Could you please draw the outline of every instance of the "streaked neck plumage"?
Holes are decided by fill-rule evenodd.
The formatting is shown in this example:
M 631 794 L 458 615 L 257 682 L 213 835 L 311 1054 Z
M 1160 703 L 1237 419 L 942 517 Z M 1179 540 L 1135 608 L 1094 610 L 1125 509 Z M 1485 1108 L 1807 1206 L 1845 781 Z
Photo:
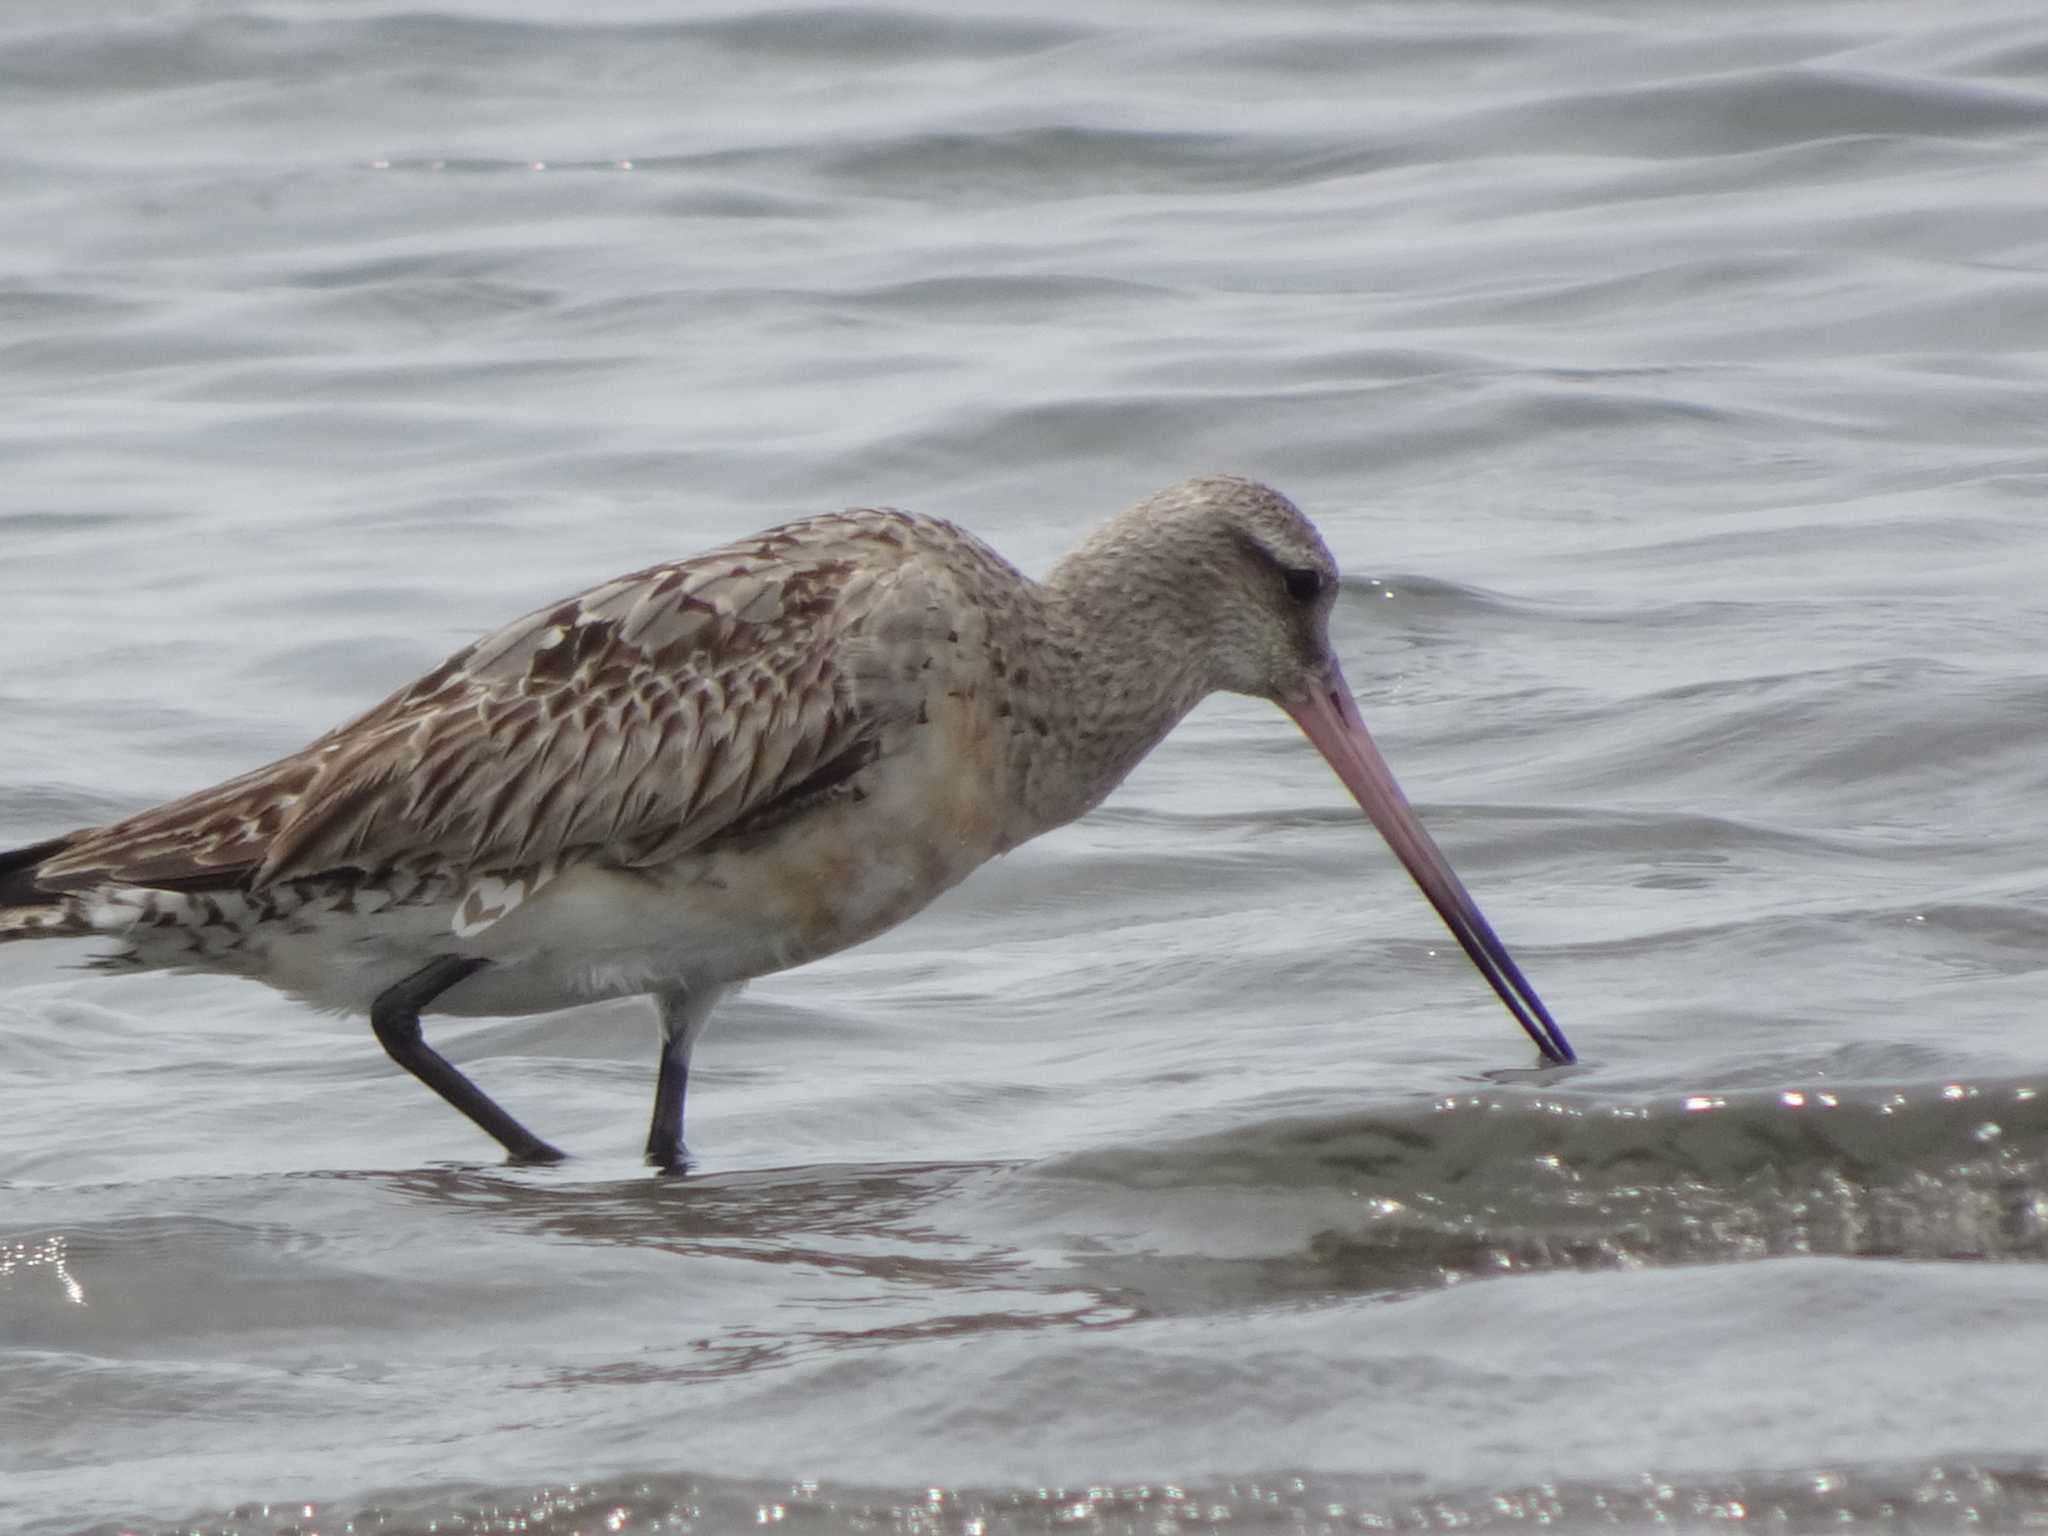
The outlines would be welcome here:
M 1104 527 L 1054 567 L 1029 609 L 1030 647 L 1044 672 L 1038 707 L 1050 734 L 1020 734 L 1013 766 L 1018 796 L 1039 831 L 1068 822 L 1098 805 L 1213 687 L 1206 664 L 1201 618 L 1184 590 L 1160 581 L 1157 563 L 1134 557 L 1132 528 L 1121 518 Z

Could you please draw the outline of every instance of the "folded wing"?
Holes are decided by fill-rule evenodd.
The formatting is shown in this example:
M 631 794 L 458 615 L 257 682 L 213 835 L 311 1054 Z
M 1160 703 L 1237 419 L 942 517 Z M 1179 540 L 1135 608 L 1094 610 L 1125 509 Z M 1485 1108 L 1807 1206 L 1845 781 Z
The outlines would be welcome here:
M 708 554 L 629 575 L 519 619 L 297 754 L 234 780 L 73 838 L 35 870 L 37 887 L 54 892 L 117 883 L 177 889 L 256 887 L 340 871 L 368 872 L 423 860 L 469 875 L 485 916 L 508 890 L 515 904 L 566 862 L 587 858 L 624 868 L 654 866 L 821 790 L 877 755 L 893 719 L 916 705 L 891 693 L 897 671 L 864 664 L 857 634 L 898 587 L 917 550 L 910 519 L 892 512 L 853 512 L 791 525 Z

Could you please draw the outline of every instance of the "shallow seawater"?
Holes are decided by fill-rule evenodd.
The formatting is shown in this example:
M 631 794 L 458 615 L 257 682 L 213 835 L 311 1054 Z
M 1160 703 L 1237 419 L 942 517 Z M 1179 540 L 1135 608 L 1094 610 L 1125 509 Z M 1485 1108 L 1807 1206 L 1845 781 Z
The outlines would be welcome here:
M 2029 3 L 1004 5 L 666 7 L 647 0 L 30 1 L 0 12 L 0 183 L 12 212 L 0 293 L 0 847 L 107 818 L 286 753 L 507 617 L 606 577 L 804 512 L 884 502 L 955 516 L 1036 573 L 1100 517 L 1189 472 L 1267 477 L 1315 516 L 1348 571 L 1334 627 L 1363 711 L 1422 811 L 1582 1053 L 1579 1067 L 1545 1071 L 1306 744 L 1270 705 L 1208 703 L 1093 817 L 1018 851 L 880 941 L 756 986 L 725 1009 L 696 1058 L 686 1180 L 639 1167 L 653 1072 L 652 1020 L 632 1002 L 523 1021 L 429 1021 L 429 1036 L 572 1161 L 518 1170 L 388 1063 L 366 1030 L 228 980 L 95 975 L 57 944 L 0 948 L 0 1527 L 71 1532 L 1049 1531 L 1976 1528 L 2048 1521 L 2048 856 L 2032 829 L 2048 788 L 2048 430 L 2048 16 Z

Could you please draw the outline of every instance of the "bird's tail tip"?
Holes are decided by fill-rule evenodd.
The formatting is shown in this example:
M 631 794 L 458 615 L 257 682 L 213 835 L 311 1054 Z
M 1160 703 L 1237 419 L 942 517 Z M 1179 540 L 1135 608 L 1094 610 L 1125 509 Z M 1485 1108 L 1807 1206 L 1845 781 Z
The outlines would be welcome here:
M 41 865 L 69 846 L 73 839 L 67 836 L 0 852 L 0 942 L 15 939 L 83 936 L 91 931 L 78 913 L 75 901 L 66 893 L 48 891 L 38 886 L 36 877 Z

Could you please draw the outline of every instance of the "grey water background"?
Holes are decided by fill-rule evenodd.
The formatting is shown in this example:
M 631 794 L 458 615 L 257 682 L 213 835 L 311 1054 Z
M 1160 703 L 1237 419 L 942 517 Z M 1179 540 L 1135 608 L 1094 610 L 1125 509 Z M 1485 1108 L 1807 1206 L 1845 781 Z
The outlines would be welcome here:
M 1316 516 L 1349 573 L 1335 627 L 1352 682 L 1397 771 L 1587 1060 L 1547 1074 L 1309 748 L 1269 705 L 1208 704 L 1094 817 L 1017 852 L 885 939 L 752 988 L 699 1051 L 686 1181 L 639 1168 L 654 1046 L 638 1004 L 511 1022 L 430 1022 L 430 1036 L 574 1161 L 522 1172 L 386 1061 L 365 1028 L 230 981 L 84 973 L 75 947 L 0 948 L 0 1525 L 11 1531 L 1164 1531 L 1727 1526 L 1944 1529 L 2048 1519 L 2048 847 L 2048 663 L 2048 15 L 2032 0 L 1657 3 L 656 5 L 649 0 L 17 0 L 0 11 L 0 842 L 24 842 L 212 782 L 300 745 L 502 619 L 615 573 L 805 512 L 882 501 L 955 516 L 1036 572 L 1103 515 L 1188 472 L 1266 476 Z

